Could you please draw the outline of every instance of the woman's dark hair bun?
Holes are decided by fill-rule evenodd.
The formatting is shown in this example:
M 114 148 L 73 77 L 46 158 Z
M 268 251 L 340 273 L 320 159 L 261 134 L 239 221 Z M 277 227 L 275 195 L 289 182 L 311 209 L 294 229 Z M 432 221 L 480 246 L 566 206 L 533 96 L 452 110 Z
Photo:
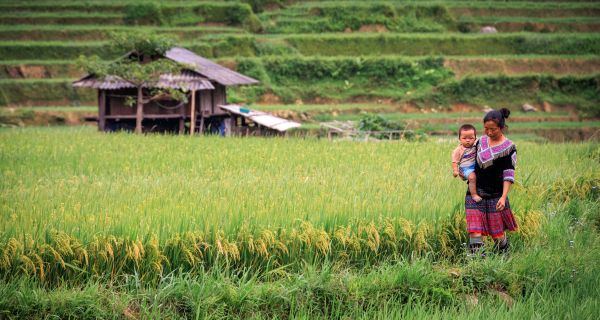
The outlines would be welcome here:
M 508 118 L 511 112 L 507 108 L 504 108 L 500 109 L 500 111 L 502 115 L 504 118 Z

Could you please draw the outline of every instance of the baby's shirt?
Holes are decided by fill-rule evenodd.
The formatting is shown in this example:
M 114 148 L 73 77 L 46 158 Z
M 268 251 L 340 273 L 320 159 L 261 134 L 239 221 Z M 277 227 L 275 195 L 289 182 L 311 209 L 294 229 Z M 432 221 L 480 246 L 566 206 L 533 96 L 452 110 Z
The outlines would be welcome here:
M 457 164 L 461 167 L 469 167 L 474 165 L 475 163 L 476 151 L 475 144 L 469 148 L 465 148 L 463 145 L 459 144 L 457 148 L 452 152 L 452 162 Z

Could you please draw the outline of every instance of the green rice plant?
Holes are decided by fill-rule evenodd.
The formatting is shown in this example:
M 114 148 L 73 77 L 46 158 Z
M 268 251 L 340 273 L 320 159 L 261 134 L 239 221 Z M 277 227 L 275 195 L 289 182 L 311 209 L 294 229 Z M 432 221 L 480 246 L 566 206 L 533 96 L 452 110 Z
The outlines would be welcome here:
M 91 129 L 47 129 L 0 130 L 1 209 L 7 218 L 0 231 L 0 276 L 3 280 L 18 274 L 52 284 L 64 282 L 79 283 L 88 279 L 108 279 L 115 281 L 135 274 L 143 282 L 156 282 L 163 273 L 182 272 L 196 274 L 209 269 L 230 270 L 254 270 L 260 274 L 283 275 L 283 270 L 299 270 L 303 260 L 318 264 L 333 260 L 340 266 L 369 266 L 401 258 L 431 257 L 442 260 L 460 259 L 466 237 L 462 204 L 465 187 L 450 177 L 441 179 L 449 171 L 446 157 L 452 146 L 447 143 L 387 143 L 377 144 L 304 140 L 224 139 L 205 137 L 200 139 L 178 136 L 156 136 L 138 137 L 126 134 L 100 134 Z M 538 145 L 517 142 L 519 151 L 518 180 L 510 197 L 521 230 L 512 239 L 517 248 L 535 238 L 546 223 L 545 203 L 597 200 L 598 164 L 593 155 L 595 144 Z M 147 147 L 137 153 L 116 152 L 142 143 Z M 173 156 L 178 158 L 178 171 L 171 170 Z M 213 157 L 217 150 L 227 157 Z M 267 156 L 271 165 L 260 164 Z M 548 163 L 569 164 L 549 167 Z

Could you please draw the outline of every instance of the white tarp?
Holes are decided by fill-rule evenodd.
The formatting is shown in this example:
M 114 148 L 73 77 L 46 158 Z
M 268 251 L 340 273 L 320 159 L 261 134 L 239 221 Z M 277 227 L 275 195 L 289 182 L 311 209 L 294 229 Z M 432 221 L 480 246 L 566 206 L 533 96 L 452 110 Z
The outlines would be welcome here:
M 277 117 L 267 113 L 263 112 L 242 107 L 238 105 L 219 105 L 220 108 L 235 114 L 240 115 L 256 123 L 269 128 L 282 132 L 292 128 L 300 127 L 302 125 L 296 122 Z

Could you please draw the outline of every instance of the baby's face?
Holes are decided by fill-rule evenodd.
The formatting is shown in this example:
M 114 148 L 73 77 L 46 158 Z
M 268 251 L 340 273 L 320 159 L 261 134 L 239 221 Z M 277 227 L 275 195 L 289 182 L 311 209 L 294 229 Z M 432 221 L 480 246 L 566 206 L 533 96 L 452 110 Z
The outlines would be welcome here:
M 462 146 L 467 148 L 472 147 L 476 139 L 476 136 L 474 130 L 464 130 L 462 131 L 461 131 L 459 139 Z

